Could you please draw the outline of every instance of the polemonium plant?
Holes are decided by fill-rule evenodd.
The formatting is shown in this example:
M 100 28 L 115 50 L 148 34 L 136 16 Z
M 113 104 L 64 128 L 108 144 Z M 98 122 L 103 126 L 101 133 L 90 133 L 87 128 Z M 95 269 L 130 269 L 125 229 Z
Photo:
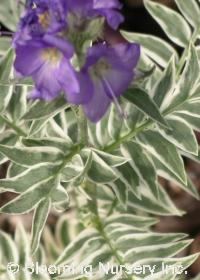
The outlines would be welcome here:
M 178 279 L 187 275 L 187 269 L 197 258 L 198 254 L 180 258 L 178 254 L 192 242 L 182 233 L 165 234 L 157 233 L 152 227 L 159 221 L 154 217 L 174 215 L 179 216 L 184 215 L 183 211 L 176 206 L 157 178 L 162 177 L 175 182 L 178 186 L 199 200 L 198 192 L 185 171 L 182 155 L 199 162 L 197 141 L 194 132 L 200 128 L 200 114 L 199 110 L 200 96 L 199 64 L 200 54 L 198 43 L 200 31 L 200 12 L 199 3 L 195 0 L 175 0 L 180 11 L 175 11 L 149 0 L 144 1 L 145 7 L 162 28 L 174 45 L 151 35 L 130 33 L 119 28 L 124 19 L 121 13 L 122 4 L 117 0 L 35 0 L 21 1 L 9 0 L 0 9 L 0 20 L 13 34 L 12 39 L 1 34 L 0 43 L 0 162 L 8 165 L 7 175 L 0 182 L 0 193 L 10 192 L 15 194 L 14 198 L 0 208 L 2 214 L 25 214 L 30 212 L 32 216 L 32 230 L 30 235 L 21 225 L 17 227 L 14 240 L 6 233 L 0 231 L 0 265 L 1 279 L 142 279 Z M 47 217 L 53 213 L 58 221 L 51 232 L 48 226 Z M 181 57 L 174 49 L 175 44 L 181 48 Z

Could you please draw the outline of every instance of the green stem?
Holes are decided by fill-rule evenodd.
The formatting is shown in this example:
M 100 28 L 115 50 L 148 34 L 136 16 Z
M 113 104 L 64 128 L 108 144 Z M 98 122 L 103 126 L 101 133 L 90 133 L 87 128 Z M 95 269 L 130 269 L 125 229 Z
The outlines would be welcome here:
M 88 129 L 87 120 L 83 111 L 82 107 L 80 106 L 79 105 L 78 114 L 77 112 L 78 128 L 78 141 L 80 145 L 87 146 L 88 144 Z
M 23 130 L 10 121 L 5 117 L 4 116 L 0 116 L 0 119 L 8 125 L 6 126 L 8 126 L 14 130 L 15 132 L 16 130 L 16 133 L 20 136 L 26 137 L 27 135 Z
M 82 147 L 83 146 L 77 145 L 76 144 L 73 148 L 73 149 L 63 160 L 63 161 L 59 167 L 55 175 L 58 176 L 59 176 L 62 171 L 65 167 L 68 162 L 70 162 L 71 159 L 77 154 L 81 151 Z
M 145 129 L 150 127 L 153 123 L 153 121 L 149 120 L 148 120 L 136 128 L 135 128 L 125 135 L 118 139 L 118 140 L 103 148 L 103 151 L 108 152 L 110 152 L 114 150 L 120 146 L 121 144 L 130 140 L 134 137 L 135 137 L 141 132 Z
M 91 219 L 92 223 L 97 230 L 98 230 L 100 235 L 102 236 L 109 248 L 112 254 L 116 260 L 119 265 L 125 265 L 125 263 L 121 256 L 120 255 L 117 248 L 116 249 L 114 245 L 107 235 L 106 230 L 105 232 L 104 226 L 101 220 L 98 209 L 97 192 L 96 185 L 89 182 L 85 182 L 85 187 L 92 200 L 88 200 L 88 206 L 91 213 Z M 132 280 L 133 278 L 124 271 L 123 272 L 124 276 L 123 279 Z

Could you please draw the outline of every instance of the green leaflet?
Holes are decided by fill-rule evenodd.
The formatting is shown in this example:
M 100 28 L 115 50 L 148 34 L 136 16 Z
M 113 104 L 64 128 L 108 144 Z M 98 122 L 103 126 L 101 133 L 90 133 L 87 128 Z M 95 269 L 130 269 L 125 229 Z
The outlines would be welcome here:
M 105 161 L 109 166 L 114 167 L 118 167 L 123 165 L 127 162 L 131 160 L 130 159 L 128 156 L 128 158 L 123 156 L 113 155 L 115 154 L 106 153 L 102 151 L 94 149 L 91 150 L 92 151 L 93 151 L 101 157 L 101 159 Z M 87 151 L 88 154 L 91 151 L 89 150 L 85 150 Z
M 151 190 L 145 187 L 140 186 L 140 190 L 142 194 L 140 199 L 133 194 L 134 193 L 129 193 L 128 196 L 129 200 L 128 201 L 128 210 L 132 212 L 132 211 L 136 211 L 138 209 L 145 212 L 155 214 L 155 216 L 158 212 L 161 216 L 170 216 L 172 215 L 181 216 L 185 213 L 177 208 L 171 200 L 169 196 L 165 190 L 164 191 L 163 187 L 159 186 L 159 200 L 152 194 Z
M 175 113 L 177 112 L 179 114 L 183 114 L 189 116 L 195 117 L 196 118 L 200 118 L 200 100 L 189 100 L 182 105 L 178 107 L 177 108 Z
M 200 11 L 199 6 L 196 1 L 197 0 L 189 0 L 191 1 L 185 0 L 175 0 L 176 3 L 178 7 L 183 14 L 187 20 L 194 28 L 198 28 L 200 24 Z
M 70 244 L 66 248 L 56 262 L 57 265 L 61 264 L 69 260 L 78 252 L 79 248 L 83 246 L 87 240 L 91 238 L 95 238 L 97 235 L 97 234 L 96 230 L 92 229 L 84 231 Z
M 173 115 L 170 116 L 166 118 L 171 128 L 171 131 L 167 130 L 159 129 L 159 131 L 166 139 L 177 147 L 183 150 L 188 153 L 195 154 L 193 155 L 198 155 L 198 144 L 194 133 L 191 127 L 185 121 L 178 117 Z
M 41 199 L 50 197 L 51 199 L 52 190 L 57 187 L 58 183 L 56 179 L 51 177 L 45 181 L 43 181 L 34 185 L 11 201 L 6 204 L 2 207 L 0 208 L 0 212 L 3 213 L 22 214 L 27 213 L 34 209 Z
M 196 87 L 199 80 L 200 65 L 199 64 L 195 47 L 191 44 L 189 51 L 188 59 L 187 60 L 183 73 L 180 75 L 177 86 L 176 86 L 174 91 L 173 94 L 169 95 L 168 105 L 167 103 L 166 106 L 166 111 L 169 112 L 173 112 L 173 110 L 176 110 L 177 106 L 179 106 L 183 104 L 191 95 L 193 93 L 193 89 Z
M 97 154 L 96 152 L 92 151 L 92 160 L 91 165 L 87 173 L 88 178 L 91 180 L 96 183 L 108 183 L 117 179 L 118 176 L 117 175 L 114 169 L 115 168 L 110 167 L 102 157 Z M 88 158 L 88 154 L 86 151 L 86 158 Z
M 0 231 L 0 245 L 1 253 L 0 258 L 1 264 L 5 265 L 5 268 L 9 261 L 17 262 L 18 258 L 18 255 L 17 250 L 13 241 L 10 236 L 9 236 L 5 233 L 2 231 Z
M 170 170 L 166 165 L 162 164 L 163 163 L 156 158 L 157 157 L 152 156 L 152 159 L 156 168 L 158 175 L 171 181 L 173 181 L 180 186 L 183 190 L 187 192 L 191 195 L 195 197 L 197 199 L 199 199 L 199 195 L 196 187 L 190 182 L 189 178 L 188 178 L 186 183 L 185 184 L 181 181 L 179 177 L 177 177 L 175 173 L 171 171 Z
M 134 104 L 130 103 L 128 103 L 125 109 L 126 113 L 127 113 L 128 117 L 129 118 L 125 119 L 125 123 L 128 129 L 132 129 L 136 128 L 136 126 L 144 121 L 145 116 Z
M 147 150 L 150 153 L 154 156 L 172 172 L 184 183 L 187 181 L 185 172 L 184 167 L 183 161 L 177 150 L 173 144 L 172 144 L 163 137 L 160 133 L 155 131 L 150 130 L 140 134 L 138 137 L 138 140 Z
M 184 119 L 186 121 L 187 121 L 188 124 L 191 125 L 192 128 L 197 131 L 200 131 L 200 118 L 196 117 L 193 116 L 186 113 L 186 114 L 182 112 L 179 113 L 179 112 L 175 114 L 177 116 Z
M 8 29 L 14 31 L 16 30 L 16 26 L 19 19 L 19 15 L 21 14 L 21 8 L 16 1 L 11 0 L 7 1 L 6 0 L 2 0 L 1 4 L 2 4 L 0 8 L 0 21 L 3 22 Z M 8 20 L 9 18 L 9 22 Z
M 139 185 L 140 187 L 140 183 L 139 181 L 140 179 L 134 168 L 131 163 L 131 161 L 117 168 L 117 172 L 119 175 L 119 179 L 115 181 L 112 185 L 113 186 L 120 187 L 118 188 L 124 189 L 124 191 L 128 190 L 132 192 L 139 198 L 141 197 L 140 190 Z
M 197 52 L 199 60 L 200 60 L 200 47 L 199 46 L 195 49 L 197 49 Z
M 123 157 L 109 154 L 93 149 L 83 149 L 80 155 L 76 155 L 71 162 L 67 164 L 63 170 L 62 175 L 62 181 L 67 182 L 73 181 L 73 184 L 78 185 L 83 181 L 84 177 L 88 176 L 88 178 L 97 183 L 106 183 L 111 181 L 116 180 L 117 176 L 114 167 L 121 165 L 127 161 L 127 159 Z
M 83 171 L 84 169 L 84 165 L 81 157 L 79 156 L 81 155 L 75 155 L 72 159 L 65 167 L 62 171 L 62 181 L 64 182 L 68 182 L 72 180 L 77 178 Z
M 6 132 L 0 134 L 0 143 L 4 145 L 5 144 L 11 146 L 15 145 L 18 139 L 17 135 L 10 130 L 9 130 L 5 131 Z M 2 154 L 0 154 L 0 162 L 1 164 L 5 162 L 6 161 L 6 157 Z
M 171 9 L 170 9 L 163 5 L 156 3 L 152 2 L 154 1 L 145 0 L 144 3 L 148 11 L 152 16 L 159 24 L 167 35 L 173 42 L 182 47 L 186 46 L 190 40 L 191 36 L 191 31 L 187 23 L 181 15 Z
M 2 133 L 5 129 L 5 124 L 3 119 L 1 117 L 0 120 L 0 133 Z
M 28 120 L 33 120 L 37 119 L 49 118 L 52 116 L 56 115 L 56 114 L 69 106 L 64 98 L 65 97 L 59 97 L 50 102 L 44 101 L 37 101 L 31 106 L 29 110 L 23 117 L 23 119 Z
M 147 93 L 143 90 L 139 88 L 134 88 L 127 90 L 124 96 L 127 100 L 135 105 L 135 106 L 149 117 L 160 124 L 165 127 L 168 127 L 168 125 L 164 118 L 159 111 L 158 107 L 157 106 Z
M 8 168 L 7 173 L 6 179 L 7 178 L 9 178 L 14 177 L 25 171 L 27 168 L 23 166 L 17 164 L 13 162 L 11 163 L 10 164 Z
M 108 128 L 109 118 L 109 110 L 102 119 L 101 121 L 96 124 L 93 124 L 95 130 L 97 142 L 98 145 L 103 147 L 104 146 L 112 140 L 112 139 L 109 134 Z
M 31 166 L 39 163 L 46 162 L 60 162 L 63 158 L 63 153 L 59 150 L 57 148 L 49 147 L 29 147 L 31 148 L 25 147 L 11 147 L 3 145 L 0 145 L 0 152 L 14 162 L 23 166 Z
M 17 226 L 15 233 L 15 241 L 17 249 L 17 252 L 19 256 L 19 264 L 24 267 L 30 255 L 30 248 L 29 239 L 23 226 L 20 221 L 20 223 Z
M 153 99 L 157 106 L 161 107 L 164 101 L 168 96 L 170 94 L 174 87 L 175 81 L 175 65 L 174 56 L 173 56 L 164 72 L 163 73 L 161 77 L 157 83 L 154 89 L 153 95 Z
M 120 178 L 118 179 L 113 182 L 109 183 L 109 187 L 110 185 L 120 203 L 122 204 L 125 209 L 127 208 L 128 194 L 128 190 L 127 186 L 124 182 L 124 181 L 120 180 L 122 179 Z
M 11 43 L 11 39 L 7 37 L 1 36 L 0 39 L 0 56 L 1 56 L 5 55 L 7 51 L 10 47 Z
M 196 155 L 189 154 L 182 152 L 182 154 L 191 159 L 199 163 L 200 163 L 200 147 L 198 148 L 199 152 L 198 150 L 198 155 L 194 156 Z
M 59 219 L 56 225 L 56 230 L 55 234 L 56 236 L 56 240 L 58 240 L 59 244 L 60 244 L 65 248 L 74 238 L 80 231 L 78 222 L 75 217 L 72 219 L 69 214 L 63 214 Z M 48 244 L 47 245 L 48 247 Z
M 118 224 L 125 225 L 127 224 L 133 228 L 137 229 L 137 228 L 145 230 L 147 228 L 157 223 L 157 220 L 153 218 L 147 217 L 138 216 L 131 214 L 122 214 L 120 215 L 116 214 L 107 218 L 104 223 L 104 226 L 112 226 L 112 224 Z
M 12 49 L 9 49 L 5 55 L 0 61 L 0 80 L 1 81 L 7 80 L 11 77 L 12 69 L 13 58 L 14 54 Z M 0 112 L 2 112 L 7 106 L 9 102 L 12 95 L 13 90 L 13 86 L 11 84 L 10 86 L 6 85 L 2 85 L 1 82 L 0 83 Z
M 91 166 L 92 162 L 92 153 L 91 150 L 86 161 L 83 168 L 76 178 L 73 181 L 73 185 L 76 186 L 80 186 L 81 184 L 84 180 L 87 175 L 87 173 L 89 170 Z
M 48 216 L 50 211 L 51 203 L 51 199 L 49 198 L 43 198 L 38 204 L 35 210 L 32 226 L 32 241 L 31 246 L 32 254 L 34 254 L 38 248 L 42 232 L 46 222 Z
M 111 107 L 110 114 L 108 122 L 108 132 L 109 134 L 112 139 L 117 139 L 120 135 L 122 129 L 123 123 L 123 119 L 118 113 L 115 106 L 113 104 Z
M 133 263 L 138 261 L 138 259 L 141 261 L 145 259 L 154 258 L 167 258 L 177 254 L 187 247 L 192 243 L 192 240 L 186 241 L 181 241 L 170 244 L 153 245 L 152 248 L 149 248 L 149 246 L 140 247 L 136 248 L 131 248 L 133 249 L 128 250 L 125 256 L 126 261 Z M 162 247 L 162 251 L 161 249 Z
M 44 257 L 41 264 L 40 259 L 40 255 L 43 249 L 38 250 L 37 254 L 37 258 L 35 260 L 30 254 L 30 242 L 29 237 L 21 223 L 19 222 L 17 226 L 15 231 L 14 240 L 11 239 L 10 235 L 6 234 L 7 233 L 0 232 L 0 239 L 1 257 L 0 255 L 1 263 L 1 268 L 3 263 L 4 273 L 1 274 L 1 279 L 3 280 L 14 279 L 12 280 L 18 279 L 37 280 L 35 279 L 42 280 L 50 280 L 47 275 L 42 274 L 36 275 L 36 273 L 31 274 L 22 269 L 32 262 L 38 261 L 39 266 L 45 264 Z M 11 262 L 20 265 L 20 270 L 16 274 L 10 273 L 6 270 L 7 265 Z M 12 255 L 16 256 L 13 259 Z
M 70 201 L 69 196 L 67 192 L 63 186 L 62 185 L 58 185 L 56 189 L 53 190 L 52 195 L 52 203 L 55 209 L 58 212 L 62 213 L 63 212 L 69 208 Z
M 124 252 L 125 252 L 131 248 L 131 247 L 134 248 L 140 247 L 147 246 L 150 244 L 153 246 L 154 245 L 171 243 L 172 242 L 176 242 L 188 236 L 185 234 L 174 234 L 164 235 L 160 233 L 147 232 L 143 233 L 144 232 L 140 233 L 133 233 L 126 236 L 120 236 L 117 240 L 117 242 L 118 248 Z
M 130 42 L 136 42 L 140 43 L 145 52 L 148 56 L 159 64 L 164 67 L 166 67 L 168 63 L 172 56 L 174 56 L 177 61 L 178 57 L 176 50 L 173 47 L 163 40 L 158 37 L 153 36 L 148 34 L 143 34 L 121 31 L 121 34 Z
M 13 123 L 18 124 L 19 124 L 20 127 L 20 123 L 19 121 L 24 113 L 26 112 L 27 108 L 27 94 L 28 88 L 25 86 L 15 86 L 14 91 L 14 93 L 11 98 L 8 105 L 7 112 L 7 116 L 11 119 Z
M 56 174 L 57 169 L 58 171 L 58 166 L 55 165 L 50 163 L 44 163 L 36 165 L 32 167 L 27 169 L 18 175 L 14 177 L 9 178 L 0 180 L 0 190 L 7 191 L 15 192 L 17 193 L 21 193 L 27 190 L 33 186 L 34 185 L 49 178 L 54 174 Z
M 30 147 L 47 146 L 58 148 L 60 150 L 64 153 L 70 152 L 73 147 L 72 142 L 70 139 L 64 139 L 56 137 L 49 137 L 47 138 L 22 138 L 22 143 L 26 146 Z
M 152 193 L 157 197 L 158 197 L 158 189 L 156 171 L 152 162 L 148 156 L 139 144 L 135 142 L 131 142 L 133 143 L 123 144 L 121 148 L 121 151 L 123 155 L 128 157 L 129 156 L 131 157 L 131 161 L 130 163 L 132 167 L 144 184 L 148 186 L 152 189 Z
M 44 227 L 50 210 L 51 204 L 55 205 L 60 210 L 64 205 L 68 204 L 69 200 L 68 195 L 62 187 L 58 185 L 57 179 L 51 176 L 51 177 L 36 184 L 32 182 L 33 186 L 32 186 L 23 193 L 5 205 L 0 209 L 1 212 L 15 213 L 25 213 L 30 212 L 35 207 L 35 213 L 33 218 L 32 229 L 32 243 L 31 247 L 33 255 L 37 251 L 39 244 L 42 232 Z
M 67 246 L 62 256 L 60 256 L 56 262 L 56 264 L 69 264 L 73 262 L 74 257 L 79 256 L 80 265 L 92 265 L 94 269 L 98 269 L 99 262 L 106 264 L 108 262 L 114 264 L 117 258 L 119 264 L 133 263 L 137 264 L 141 263 L 146 264 L 154 262 L 158 264 L 156 272 L 157 273 L 161 272 L 161 267 L 158 262 L 164 262 L 168 263 L 173 262 L 172 256 L 176 255 L 176 254 L 191 243 L 191 241 L 181 241 L 186 236 L 183 234 L 157 234 L 150 231 L 146 232 L 145 227 L 152 224 L 155 221 L 151 221 L 143 217 L 131 215 L 121 215 L 117 214 L 105 219 L 104 226 L 100 231 L 99 229 L 95 231 L 90 229 L 86 229 L 78 236 L 75 239 L 72 243 Z M 183 264 L 183 268 L 187 268 L 192 261 L 198 257 L 193 255 L 189 258 L 183 259 Z M 108 269 L 104 276 L 102 279 L 113 279 Z M 116 275 L 115 279 L 126 279 L 126 272 L 122 274 Z M 99 279 L 96 274 L 88 279 Z M 163 259 L 158 257 L 163 253 L 165 257 Z M 156 260 L 150 257 L 151 254 L 156 257 Z M 135 274 L 136 279 L 140 279 Z M 179 259 L 179 260 L 182 265 L 182 260 Z M 140 230 L 137 230 L 138 225 Z M 73 279 L 69 277 L 68 279 Z
M 12 49 L 10 48 L 7 52 L 5 56 L 2 59 L 1 57 L 0 64 L 0 80 L 5 81 L 3 80 L 7 80 L 9 79 L 11 74 L 13 61 L 14 53 Z

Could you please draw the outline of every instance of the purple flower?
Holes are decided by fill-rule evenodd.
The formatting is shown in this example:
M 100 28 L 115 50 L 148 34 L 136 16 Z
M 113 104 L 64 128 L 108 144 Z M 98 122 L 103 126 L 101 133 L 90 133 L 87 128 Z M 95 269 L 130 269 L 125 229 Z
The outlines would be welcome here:
M 113 44 L 113 39 L 107 41 L 108 32 L 105 38 L 108 44 L 102 43 L 96 44 L 86 50 L 87 44 L 96 41 L 103 32 L 102 27 L 105 17 L 111 32 L 119 26 L 123 19 L 120 13 L 121 5 L 118 0 L 28 0 L 26 4 L 26 10 L 20 21 L 17 32 L 14 37 L 13 44 L 16 54 L 14 65 L 16 72 L 25 77 L 29 76 L 33 79 L 35 86 L 34 90 L 31 92 L 30 97 L 48 100 L 55 98 L 63 90 L 66 98 L 69 103 L 82 105 L 86 115 L 91 121 L 96 122 L 100 120 L 107 110 L 112 101 L 120 108 L 117 98 L 124 92 L 134 77 L 134 69 L 137 64 L 140 54 L 140 48 L 138 44 L 122 43 Z M 81 70 L 77 73 L 69 61 L 72 57 Z M 73 57 L 75 49 L 77 54 Z
M 35 84 L 35 89 L 31 92 L 30 97 L 48 100 L 55 98 L 61 91 L 64 91 L 67 99 L 71 102 L 71 100 L 79 91 L 79 84 L 77 80 L 75 72 L 68 59 L 71 55 L 71 54 L 63 50 L 47 44 L 41 41 L 34 41 L 29 41 L 28 45 L 21 45 L 17 46 L 16 51 L 16 57 L 14 65 L 16 71 L 23 76 L 31 76 Z
M 18 44 L 22 44 L 26 43 L 26 41 L 34 39 L 43 38 L 47 34 L 51 35 L 56 33 L 62 30 L 67 25 L 66 19 L 66 15 L 67 11 L 66 6 L 66 0 L 38 0 L 32 1 L 34 0 L 29 0 L 26 5 L 27 9 L 21 18 L 19 23 L 17 32 L 15 34 L 13 42 L 14 46 Z
M 79 85 L 76 78 L 75 72 L 69 61 L 69 59 L 74 55 L 74 48 L 67 40 L 67 38 L 60 36 L 59 32 L 66 27 L 66 0 L 29 0 L 26 6 L 26 10 L 20 21 L 17 32 L 14 37 L 13 44 L 16 51 L 16 58 L 14 64 L 15 69 L 17 73 L 23 76 L 31 76 L 35 84 L 35 89 L 31 92 L 30 97 L 48 100 L 54 98 L 63 90 L 70 101 L 70 96 L 79 91 Z
M 88 91 L 90 90 L 90 96 L 89 100 L 86 104 L 82 104 L 86 115 L 92 122 L 96 122 L 100 120 L 107 110 L 111 102 L 115 102 L 118 106 L 117 98 L 126 90 L 132 80 L 134 76 L 134 71 L 133 71 L 136 66 L 140 56 L 140 46 L 137 44 L 123 43 L 121 44 L 117 44 L 109 47 L 105 44 L 98 44 L 88 49 L 88 51 L 85 65 L 84 66 L 79 74 L 79 80 L 81 92 L 80 92 L 82 96 L 88 95 Z
M 113 29 L 117 29 L 120 23 L 124 22 L 124 18 L 119 11 L 122 7 L 118 0 L 108 0 L 110 1 L 104 0 L 93 0 L 94 9 L 96 13 L 105 17 L 108 23 Z
M 80 27 L 82 27 L 83 21 L 83 19 L 91 18 L 95 17 L 102 16 L 106 18 L 107 22 L 113 29 L 117 29 L 119 25 L 124 19 L 122 15 L 121 15 L 119 11 L 122 7 L 118 0 L 67 0 L 67 6 L 68 10 L 74 14 L 77 18 L 78 22 L 80 22 Z

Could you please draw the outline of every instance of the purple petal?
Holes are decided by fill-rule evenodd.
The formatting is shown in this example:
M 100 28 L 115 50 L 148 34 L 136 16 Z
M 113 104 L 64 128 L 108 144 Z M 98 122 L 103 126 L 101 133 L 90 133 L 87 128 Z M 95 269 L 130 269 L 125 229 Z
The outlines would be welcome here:
M 97 122 L 101 119 L 107 110 L 111 102 L 111 99 L 109 98 L 105 92 L 105 90 L 103 84 L 100 80 L 96 80 L 94 83 L 94 93 L 88 103 L 83 105 L 84 111 L 86 115 L 91 121 L 96 123 Z
M 94 5 L 93 3 L 95 9 L 120 9 L 122 8 L 122 4 L 117 0 L 93 0 Z
M 74 83 L 71 83 L 65 90 L 67 99 L 69 103 L 76 104 L 85 104 L 89 102 L 92 97 L 93 93 L 93 86 L 92 82 L 87 74 L 83 72 L 75 74 L 77 79 L 78 79 L 79 85 L 79 90 L 77 91 L 76 92 L 71 90 L 71 86 L 73 85 L 74 87 Z
M 99 59 L 107 54 L 107 50 L 108 50 L 107 46 L 104 44 L 98 43 L 100 44 L 93 45 L 92 47 L 88 48 L 87 53 L 87 57 L 85 65 L 83 68 L 83 69 L 87 69 L 91 66 L 95 64 Z
M 132 80 L 134 76 L 134 75 L 133 71 L 126 71 L 112 70 L 107 73 L 104 78 L 105 82 L 104 82 L 106 90 L 107 95 L 111 98 L 113 99 L 113 96 L 119 97 L 128 87 Z
M 30 44 L 31 45 L 23 46 L 18 46 L 16 49 L 16 58 L 14 62 L 14 66 L 15 70 L 24 76 L 30 76 L 42 66 L 44 62 L 41 57 L 40 52 L 41 48 L 39 46 L 35 46 Z
M 55 77 L 58 81 L 62 88 L 65 92 L 65 95 L 69 103 L 76 103 L 74 102 L 73 102 L 74 96 L 75 96 L 80 93 L 80 88 L 79 83 L 74 70 L 73 68 L 67 59 L 63 57 L 63 58 L 60 63 L 59 68 L 56 69 L 55 73 Z
M 118 28 L 120 24 L 124 21 L 124 17 L 122 16 L 120 12 L 114 10 L 104 9 L 99 9 L 95 11 L 97 12 L 96 13 L 105 17 L 109 26 L 115 30 Z
M 111 49 L 112 53 L 111 52 L 107 58 L 107 59 L 110 65 L 112 65 L 112 69 L 111 69 L 105 74 L 104 78 L 110 86 L 111 90 L 112 88 L 112 93 L 114 93 L 116 97 L 117 96 L 121 95 L 127 88 L 131 82 L 134 76 L 134 72 L 133 70 L 136 65 L 137 65 L 140 55 L 140 46 L 137 44 L 131 44 L 127 43 L 125 44 L 118 44 L 112 47 Z M 106 90 L 109 96 L 110 98 L 110 90 Z
M 28 98 L 33 99 L 42 99 L 41 92 L 39 91 L 35 88 L 29 93 Z
M 122 44 L 117 44 L 112 46 L 112 48 L 110 48 L 110 52 L 108 56 L 107 55 L 108 60 L 112 63 L 113 67 L 114 68 L 118 68 L 122 67 L 128 69 L 126 70 L 135 68 L 139 60 L 140 56 L 140 45 L 135 43 L 120 43 Z
M 71 0 L 67 0 L 67 7 L 69 10 L 82 15 L 87 15 L 89 11 L 93 9 L 93 0 L 75 0 L 77 1 Z
M 63 90 L 64 90 L 67 97 L 72 97 L 76 94 L 80 92 L 80 88 L 74 71 L 68 60 L 64 57 L 62 57 L 58 63 L 54 65 L 55 64 L 52 64 L 47 61 L 33 76 L 33 80 L 35 81 L 36 87 L 41 94 L 43 99 L 51 99 L 55 97 Z
M 66 58 L 71 58 L 73 56 L 74 50 L 74 49 L 71 43 L 70 43 L 64 39 L 48 34 L 46 34 L 45 36 L 44 34 L 43 41 L 46 43 L 54 47 L 59 49 L 64 54 Z
M 58 95 L 62 88 L 57 79 L 55 79 L 56 69 L 49 66 L 49 63 L 45 63 L 33 76 L 33 79 L 39 92 L 41 92 L 42 98 L 45 99 L 43 96 L 46 96 L 46 99 L 52 99 L 56 97 Z

